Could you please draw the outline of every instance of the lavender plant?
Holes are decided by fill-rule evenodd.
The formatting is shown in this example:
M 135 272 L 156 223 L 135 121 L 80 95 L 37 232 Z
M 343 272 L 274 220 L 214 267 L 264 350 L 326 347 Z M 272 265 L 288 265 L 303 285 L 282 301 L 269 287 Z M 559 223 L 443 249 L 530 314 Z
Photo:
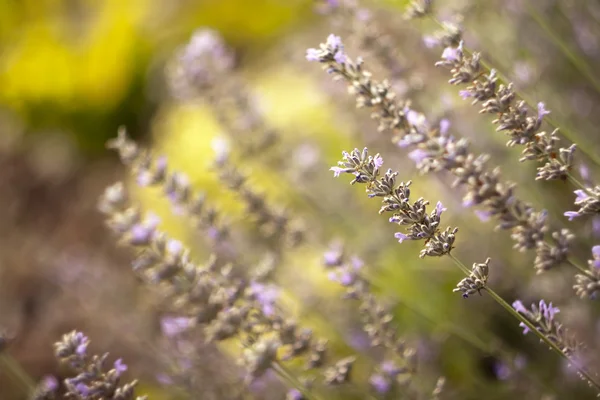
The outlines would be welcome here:
M 459 278 L 443 267 L 439 273 L 420 271 L 412 277 L 416 295 L 391 307 L 373 285 L 374 266 L 391 253 L 385 225 L 365 212 L 366 206 L 326 183 L 325 170 L 309 175 L 297 170 L 292 162 L 300 143 L 294 134 L 271 126 L 242 70 L 244 61 L 215 30 L 200 28 L 167 65 L 168 84 L 179 101 L 199 100 L 210 109 L 228 141 L 216 141 L 216 158 L 205 173 L 214 174 L 244 210 L 237 221 L 221 211 L 219 203 L 193 187 L 190 176 L 172 169 L 168 160 L 137 144 L 122 127 L 107 147 L 115 151 L 138 187 L 158 189 L 170 203 L 173 216 L 184 217 L 203 243 L 183 243 L 160 229 L 161 218 L 131 196 L 127 184 L 120 181 L 106 188 L 97 205 L 116 241 L 132 253 L 131 269 L 157 310 L 157 330 L 170 345 L 161 356 L 174 365 L 156 378 L 189 398 L 205 397 L 191 360 L 207 363 L 203 358 L 209 352 L 222 354 L 232 390 L 221 395 L 228 398 L 284 398 L 291 400 L 334 398 L 407 399 L 469 398 L 490 388 L 461 388 L 459 362 L 453 354 L 450 367 L 432 354 L 456 337 L 480 352 L 495 357 L 494 374 L 501 384 L 516 376 L 528 386 L 526 397 L 545 398 L 548 392 L 570 390 L 571 386 L 558 379 L 540 384 L 535 380 L 548 374 L 530 373 L 510 343 L 491 343 L 506 339 L 506 327 L 488 342 L 474 334 L 505 317 L 487 305 L 489 297 L 507 313 L 515 332 L 519 324 L 526 339 L 532 335 L 556 354 L 600 397 L 594 336 L 580 333 L 576 310 L 585 309 L 592 316 L 593 302 L 566 302 L 572 291 L 525 306 L 536 294 L 530 287 L 546 279 L 566 276 L 565 265 L 575 268 L 574 294 L 581 299 L 596 299 L 600 290 L 600 245 L 586 250 L 587 266 L 578 261 L 578 226 L 560 227 L 550 221 L 550 213 L 519 197 L 517 185 L 505 179 L 499 167 L 491 166 L 489 152 L 476 154 L 468 140 L 456 135 L 448 113 L 418 112 L 418 89 L 402 100 L 411 90 L 401 86 L 414 60 L 404 54 L 385 16 L 391 9 L 352 0 L 316 1 L 319 10 L 348 40 L 332 34 L 319 47 L 306 50 L 306 60 L 320 63 L 333 80 L 345 82 L 358 108 L 368 108 L 381 133 L 388 134 L 390 158 L 409 158 L 422 175 L 434 172 L 454 179 L 452 187 L 463 189 L 462 206 L 474 209 L 480 220 L 496 219 L 498 230 L 509 231 L 515 250 L 534 253 L 532 282 L 517 266 L 531 264 L 491 243 L 482 255 L 462 255 L 469 230 L 442 222 L 453 210 L 454 192 L 442 203 L 414 197 L 412 180 L 399 180 L 408 174 L 403 167 L 384 169 L 383 157 L 365 149 L 342 153 L 342 159 L 330 169 L 334 177 L 351 176 L 351 185 L 363 185 L 368 198 L 381 200 L 379 212 L 397 229 L 393 236 L 407 256 L 393 264 L 410 263 L 406 242 L 422 244 L 418 259 L 444 266 L 449 258 L 464 275 Z M 584 167 L 576 177 L 577 154 L 590 151 L 561 143 L 558 128 L 546 133 L 549 112 L 542 101 L 533 107 L 497 69 L 489 68 L 479 53 L 466 50 L 460 16 L 424 40 L 426 47 L 444 47 L 438 66 L 450 70 L 452 85 L 464 85 L 458 96 L 480 107 L 480 114 L 494 114 L 493 126 L 508 135 L 508 147 L 523 146 L 520 160 L 537 162 L 536 180 L 573 184 L 576 197 L 571 210 L 563 212 L 568 221 L 582 221 L 600 215 L 600 190 Z M 127 366 L 119 359 L 108 365 L 108 355 L 89 355 L 89 338 L 75 330 L 54 345 L 56 358 L 71 371 L 66 379 L 42 378 L 36 388 L 9 355 L 6 337 L 0 334 L 0 360 L 24 385 L 31 399 L 146 399 L 135 394 L 136 381 L 121 384 Z M 425 301 L 431 290 L 457 302 L 468 317 L 441 318 L 417 311 L 418 317 L 432 322 L 439 337 L 414 337 L 410 324 L 397 315 Z M 312 272 L 315 254 L 323 258 L 316 282 L 326 277 L 342 288 L 344 302 L 356 312 L 332 316 L 331 286 L 317 287 L 313 293 L 298 295 L 299 289 L 282 287 L 279 274 L 287 269 L 302 284 Z M 300 211 L 274 200 L 252 181 L 250 163 L 278 170 L 281 183 L 310 206 Z M 405 20 L 433 17 L 434 3 L 429 0 L 412 1 L 403 15 Z M 323 229 L 335 216 L 346 224 L 340 231 L 348 245 L 324 247 L 333 238 Z M 347 326 L 360 326 L 365 343 L 348 341 Z M 369 71 L 363 58 L 351 59 L 345 46 L 357 45 L 370 61 Z M 530 349 L 527 359 L 546 358 Z M 467 268 L 466 256 L 480 261 Z M 317 319 L 328 335 L 311 325 Z M 472 248 L 484 239 L 469 237 Z M 515 387 L 507 384 L 512 396 L 521 395 Z M 348 121 L 359 121 L 361 115 L 346 115 Z M 379 73 L 388 75 L 389 81 L 374 78 Z M 413 87 L 431 85 L 426 79 Z M 369 148 L 381 146 L 376 140 Z

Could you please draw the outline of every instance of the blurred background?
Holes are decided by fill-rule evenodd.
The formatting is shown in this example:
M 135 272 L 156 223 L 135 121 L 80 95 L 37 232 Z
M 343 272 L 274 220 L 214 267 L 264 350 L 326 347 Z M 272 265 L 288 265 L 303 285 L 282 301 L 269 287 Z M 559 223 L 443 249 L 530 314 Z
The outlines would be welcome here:
M 485 296 L 464 299 L 450 291 L 461 277 L 449 259 L 419 260 L 417 244 L 396 244 L 393 226 L 377 214 L 378 204 L 328 171 L 343 151 L 366 146 L 384 156 L 386 166 L 400 171 L 400 180 L 414 179 L 414 196 L 445 203 L 447 224 L 460 227 L 456 255 L 468 265 L 493 257 L 491 281 L 510 303 L 518 297 L 528 304 L 544 298 L 561 307 L 560 318 L 594 351 L 598 349 L 598 306 L 573 296 L 571 271 L 565 268 L 536 277 L 532 255 L 514 252 L 508 232 L 494 232 L 494 222 L 484 223 L 461 205 L 461 199 L 444 176 L 419 177 L 405 150 L 394 146 L 369 118 L 369 110 L 355 110 L 354 99 L 315 64 L 305 61 L 305 49 L 318 46 L 332 32 L 342 36 L 352 59 L 362 54 L 377 80 L 389 79 L 396 91 L 433 120 L 449 119 L 454 134 L 469 138 L 477 151 L 491 153 L 492 165 L 500 165 L 506 178 L 518 184 L 520 197 L 548 210 L 557 227 L 567 224 L 562 212 L 572 209 L 573 191 L 565 182 L 534 183 L 535 166 L 518 163 L 519 150 L 504 147 L 505 138 L 448 84 L 446 71 L 433 67 L 443 48 L 427 46 L 427 37 L 440 27 L 431 19 L 407 21 L 401 17 L 408 1 L 363 2 L 363 13 L 352 16 L 324 13 L 324 4 L 306 0 L 129 0 L 22 0 L 0 0 L 0 325 L 13 337 L 0 370 L 0 399 L 27 399 L 27 386 L 47 375 L 63 375 L 53 356 L 52 343 L 74 328 L 90 336 L 93 351 L 121 357 L 130 365 L 126 377 L 140 380 L 140 391 L 155 399 L 196 398 L 228 398 L 227 390 L 237 373 L 235 359 L 239 349 L 194 343 L 195 351 L 202 361 L 193 367 L 203 394 L 185 393 L 171 386 L 165 374 L 175 352 L 161 334 L 160 320 L 163 310 L 159 298 L 136 280 L 130 269 L 131 253 L 117 246 L 96 210 L 97 199 L 107 185 L 129 176 L 114 153 L 104 147 L 122 125 L 135 140 L 168 157 L 171 167 L 187 172 L 195 186 L 252 239 L 252 229 L 237 198 L 223 186 L 211 165 L 217 141 L 227 135 L 209 98 L 181 96 L 169 89 L 167 66 L 197 29 L 207 27 L 219 33 L 235 57 L 230 73 L 243 84 L 270 130 L 277 133 L 281 155 L 270 163 L 258 156 L 238 162 L 256 190 L 272 203 L 282 205 L 306 227 L 307 242 L 291 251 L 277 275 L 291 313 L 332 343 L 340 357 L 358 351 L 363 359 L 357 368 L 358 386 L 338 398 L 366 398 L 371 353 L 363 348 L 365 338 L 356 319 L 355 304 L 341 299 L 342 291 L 329 281 L 321 263 L 328 244 L 336 240 L 363 260 L 378 295 L 393 307 L 400 333 L 418 350 L 424 385 L 442 375 L 448 378 L 447 399 L 514 398 L 593 398 L 574 373 L 532 337 L 523 336 L 517 322 Z M 583 148 L 577 155 L 593 179 L 598 173 L 600 102 L 600 4 L 595 2 L 540 0 L 453 0 L 434 7 L 438 20 L 463 22 L 466 46 L 483 52 L 483 58 L 517 86 L 519 93 L 532 104 L 544 101 L 563 134 Z M 199 236 L 152 191 L 135 191 L 138 201 L 161 215 L 166 231 L 185 241 L 202 261 L 207 255 Z M 587 221 L 570 225 L 578 236 L 576 248 L 584 264 L 600 233 L 599 224 Z M 248 391 L 258 398 L 284 398 L 284 388 L 269 376 Z M 389 59 L 379 57 L 372 41 L 380 35 Z

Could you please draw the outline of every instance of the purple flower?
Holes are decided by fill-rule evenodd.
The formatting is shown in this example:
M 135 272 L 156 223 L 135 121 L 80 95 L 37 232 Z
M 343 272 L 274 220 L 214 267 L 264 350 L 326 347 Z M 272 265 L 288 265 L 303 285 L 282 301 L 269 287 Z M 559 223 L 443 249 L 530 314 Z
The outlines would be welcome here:
M 491 219 L 491 214 L 489 211 L 481 210 L 475 210 L 474 212 L 477 217 L 478 217 L 480 221 L 485 222 L 489 221 L 490 217 Z
M 286 399 L 287 400 L 302 400 L 305 398 L 304 397 L 300 391 L 296 389 L 291 389 L 287 392 Z
M 579 170 L 581 177 L 584 181 L 588 181 L 590 178 L 590 173 L 589 169 L 586 164 L 581 164 Z
M 346 169 L 336 166 L 332 167 L 329 170 L 334 172 L 334 177 L 339 177 L 341 173 L 347 172 L 344 170 Z
M 408 154 L 408 157 L 417 164 L 421 163 L 422 161 L 428 157 L 428 153 L 425 150 L 421 149 L 415 149 Z
M 439 133 L 444 136 L 446 135 L 449 129 L 451 124 L 449 120 L 445 118 L 441 120 L 439 124 Z
M 321 59 L 321 50 L 313 48 L 309 48 L 306 52 L 306 59 L 311 62 L 319 62 Z
M 403 233 L 400 232 L 396 232 L 394 236 L 397 240 L 398 238 L 399 243 L 401 243 L 405 240 L 409 239 L 409 237 Z
M 587 193 L 586 194 L 584 190 L 575 190 L 574 192 L 576 195 L 575 203 L 581 202 L 585 200 L 585 199 L 589 197 Z
M 77 332 L 76 336 L 75 340 L 76 339 L 78 343 L 75 350 L 76 354 L 80 356 L 84 356 L 86 354 L 88 343 L 89 345 L 89 339 L 83 333 L 79 332 Z
M 327 266 L 336 266 L 340 263 L 342 256 L 342 252 L 336 249 L 331 249 L 333 250 L 328 250 L 324 255 L 324 264 Z
M 127 365 L 122 362 L 122 358 L 121 360 L 120 358 L 116 360 L 114 364 L 114 369 L 116 372 L 117 376 L 119 376 L 128 369 Z
M 592 247 L 592 252 L 594 260 L 593 263 L 594 267 L 600 269 L 600 245 L 597 245 Z
M 326 44 L 326 45 L 332 49 L 341 49 L 343 46 L 342 42 L 340 37 L 333 34 L 330 34 L 327 39 Z
M 421 114 L 413 110 L 410 110 L 406 111 L 405 109 L 405 113 L 407 121 L 410 125 L 415 126 L 419 124 Z
M 388 379 L 381 374 L 375 374 L 370 377 L 369 381 L 372 386 L 378 393 L 383 394 L 387 393 L 390 389 L 390 384 L 388 380 Z
M 539 304 L 539 308 L 540 312 L 544 315 L 544 318 L 549 321 L 550 321 L 554 318 L 555 314 L 560 312 L 560 311 L 557 307 L 553 307 L 551 302 L 547 305 L 544 300 L 540 300 Z
M 523 328 L 523 333 L 524 335 L 528 333 L 529 331 L 530 333 L 530 331 L 529 327 L 522 322 L 518 325 Z
M 78 383 L 75 385 L 75 389 L 81 396 L 85 396 L 89 395 L 90 391 L 90 388 L 86 385 L 83 383 Z
M 438 39 L 432 36 L 424 36 L 423 41 L 426 47 L 428 48 L 432 48 L 436 46 L 440 43 Z
M 462 55 L 462 44 L 458 47 L 446 47 L 443 52 L 441 57 L 443 60 L 450 61 L 457 61 Z
M 467 98 L 473 97 L 473 93 L 469 90 L 460 90 L 459 92 L 459 96 L 464 100 L 469 99 Z
M 173 337 L 178 335 L 193 326 L 193 319 L 184 317 L 171 317 L 167 316 L 162 318 L 160 322 L 161 326 L 161 330 L 163 334 L 167 337 Z
M 564 213 L 564 216 L 568 217 L 569 221 L 571 221 L 575 218 L 580 216 L 581 215 L 577 212 L 575 211 L 568 211 Z
M 347 60 L 347 57 L 342 50 L 338 50 L 334 55 L 334 60 L 339 64 L 345 64 Z
M 501 380 L 505 380 L 509 378 L 512 372 L 509 366 L 505 363 L 501 361 L 497 361 L 496 363 L 495 361 L 493 368 L 497 379 Z
M 275 285 L 269 284 L 265 284 L 257 282 L 251 282 L 250 289 L 255 299 L 260 303 L 262 310 L 265 315 L 269 316 L 273 314 L 275 310 L 275 301 L 279 298 L 280 290 Z
M 382 156 L 381 158 L 380 154 L 376 154 L 373 158 L 373 162 L 376 169 L 377 169 L 381 168 L 384 162 Z
M 438 218 L 441 216 L 442 212 L 447 210 L 447 208 L 443 207 L 442 203 L 439 200 L 436 205 L 436 214 Z
M 43 388 L 47 391 L 54 391 L 58 389 L 59 385 L 58 381 L 54 376 L 48 375 L 49 376 L 45 376 L 42 380 L 42 384 Z
M 537 106 L 538 108 L 538 123 L 539 121 L 540 123 L 544 116 L 550 114 L 550 111 L 546 110 L 545 106 L 543 102 L 539 102 Z
M 518 312 L 522 314 L 525 314 L 527 311 L 522 302 L 523 301 L 517 300 L 515 301 L 514 301 L 512 305 L 514 309 Z

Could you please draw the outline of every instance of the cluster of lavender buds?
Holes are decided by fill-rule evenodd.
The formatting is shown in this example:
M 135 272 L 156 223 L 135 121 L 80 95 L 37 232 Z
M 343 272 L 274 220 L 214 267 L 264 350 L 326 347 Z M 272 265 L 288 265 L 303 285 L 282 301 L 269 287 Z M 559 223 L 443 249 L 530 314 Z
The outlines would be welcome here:
M 63 336 L 62 340 L 54 344 L 57 359 L 71 368 L 77 375 L 64 380 L 65 398 L 84 400 L 145 400 L 147 396 L 135 396 L 136 381 L 120 385 L 121 376 L 127 370 L 127 366 L 119 358 L 114 362 L 112 368 L 107 370 L 106 366 L 108 353 L 101 356 L 88 354 L 89 339 L 81 332 L 74 331 Z M 50 377 L 43 380 L 36 390 L 33 396 L 34 400 L 50 400 L 55 398 L 59 389 L 59 382 L 55 379 Z
M 487 284 L 489 273 L 489 264 L 491 260 L 489 257 L 484 263 L 474 263 L 470 275 L 462 280 L 457 284 L 457 288 L 452 291 L 457 292 L 461 292 L 464 298 L 468 298 L 470 294 L 471 295 L 478 292 L 481 296 L 481 290 L 485 289 Z
M 388 169 L 383 176 L 380 176 L 380 169 L 384 163 L 380 155 L 370 156 L 366 147 L 361 151 L 354 149 L 351 153 L 343 152 L 343 159 L 331 169 L 336 177 L 343 173 L 353 174 L 354 178 L 350 184 L 360 183 L 366 185 L 366 191 L 369 197 L 382 197 L 382 206 L 379 213 L 390 212 L 394 214 L 388 219 L 392 223 L 407 227 L 405 232 L 397 232 L 395 236 L 401 244 L 404 240 L 425 240 L 425 246 L 420 253 L 420 257 L 431 256 L 442 256 L 450 253 L 452 249 L 458 229 L 447 227 L 443 232 L 440 228 L 440 216 L 445 209 L 439 201 L 434 210 L 428 214 L 426 208 L 429 202 L 421 198 L 410 204 L 410 182 L 395 184 L 398 173 Z
M 274 243 L 277 247 L 281 249 L 281 245 L 288 245 L 294 247 L 302 243 L 304 239 L 304 230 L 301 221 L 292 219 L 288 214 L 285 209 L 268 204 L 264 196 L 256 192 L 247 181 L 247 177 L 243 175 L 229 159 L 225 157 L 218 157 L 215 167 L 221 181 L 231 190 L 235 192 L 244 204 L 246 209 L 247 214 L 253 216 L 260 232 L 266 240 Z
M 163 290 L 163 295 L 171 311 L 185 320 L 184 329 L 190 329 L 197 325 L 202 326 L 207 341 L 218 342 L 235 338 L 240 339 L 245 349 L 240 363 L 247 368 L 247 383 L 261 376 L 275 364 L 307 356 L 306 370 L 323 369 L 323 379 L 326 384 L 341 384 L 349 381 L 352 362 L 347 358 L 329 367 L 325 366 L 326 341 L 314 340 L 311 330 L 299 328 L 294 320 L 285 316 L 276 303 L 279 291 L 276 287 L 263 281 L 269 274 L 262 264 L 248 276 L 248 268 L 237 264 L 226 264 L 218 257 L 213 256 L 204 266 L 197 265 L 190 259 L 189 252 L 181 242 L 170 238 L 157 229 L 159 221 L 155 215 L 147 214 L 144 218 L 138 208 L 129 206 L 129 200 L 123 184 L 118 183 L 106 189 L 98 207 L 107 217 L 107 226 L 118 236 L 121 243 L 139 249 L 133 265 L 134 270 L 142 280 Z M 133 148 L 134 144 L 121 135 L 119 149 Z M 137 175 L 155 176 L 151 169 L 137 168 Z M 161 183 L 166 175 L 166 165 L 157 179 L 153 178 L 146 181 Z M 136 151 L 137 156 L 124 159 L 138 159 L 140 154 Z M 191 193 L 191 189 L 186 186 L 186 194 Z M 139 163 L 125 163 L 137 167 Z
M 479 212 L 480 218 L 496 217 L 499 221 L 498 229 L 512 230 L 512 239 L 516 242 L 514 247 L 520 251 L 536 249 L 535 269 L 539 271 L 545 271 L 566 261 L 569 248 L 570 234 L 566 229 L 551 234 L 551 241 L 544 239 L 549 229 L 546 211 L 537 211 L 530 205 L 518 199 L 514 194 L 514 184 L 502 181 L 499 168 L 489 171 L 485 167 L 489 158 L 486 154 L 476 155 L 469 150 L 469 142 L 465 139 L 458 139 L 448 134 L 449 123 L 443 119 L 439 124 L 431 124 L 424 115 L 410 108 L 410 102 L 398 100 L 387 81 L 379 82 L 374 80 L 369 72 L 363 69 L 363 61 L 359 58 L 355 63 L 346 55 L 340 38 L 332 34 L 319 49 L 308 49 L 306 55 L 308 60 L 322 63 L 325 70 L 334 75 L 334 79 L 342 79 L 348 82 L 350 93 L 355 95 L 358 108 L 367 107 L 373 110 L 371 116 L 379 122 L 379 130 L 395 132 L 394 140 L 400 147 L 417 146 L 409 155 L 416 163 L 422 173 L 448 171 L 455 176 L 454 186 L 467 186 L 467 191 L 462 202 L 466 206 L 483 205 L 487 210 Z
M 581 356 L 582 344 L 575 339 L 563 326 L 563 325 L 555 320 L 555 315 L 561 311 L 557 308 L 553 306 L 551 302 L 547 304 L 544 300 L 540 300 L 539 306 L 532 304 L 531 309 L 527 309 L 519 299 L 513 303 L 514 309 L 519 313 L 527 318 L 533 325 L 556 345 L 566 355 L 572 360 L 575 355 L 578 359 Z M 519 324 L 524 330 L 523 334 L 527 334 L 531 329 L 523 323 Z
M 596 215 L 600 214 L 600 185 L 593 188 L 587 188 L 575 190 L 576 198 L 574 204 L 580 208 L 576 211 L 568 211 L 563 214 L 570 219 L 569 221 L 581 216 L 586 215 L 596 216 Z
M 505 85 L 498 82 L 497 72 L 492 69 L 487 75 L 481 64 L 479 53 L 465 54 L 462 41 L 458 46 L 450 46 L 445 49 L 437 66 L 442 66 L 449 69 L 452 77 L 449 82 L 454 85 L 460 85 L 467 84 L 466 89 L 460 91 L 460 96 L 464 99 L 472 99 L 472 104 L 481 104 L 480 113 L 499 115 L 493 122 L 497 127 L 496 131 L 505 132 L 509 137 L 508 146 L 521 145 L 525 146 L 520 161 L 531 160 L 545 164 L 537 169 L 537 180 L 566 180 L 573 165 L 576 144 L 566 148 L 559 147 L 559 139 L 556 130 L 549 134 L 540 130 L 544 116 L 550 114 L 542 102 L 538 103 L 536 116 L 529 115 L 529 108 L 524 101 L 518 100 L 512 83 Z
M 226 222 L 220 220 L 217 210 L 206 205 L 206 196 L 202 193 L 194 194 L 191 188 L 189 178 L 180 172 L 169 172 L 166 157 L 153 157 L 151 153 L 140 148 L 137 143 L 129 138 L 124 128 L 120 128 L 117 137 L 106 144 L 108 148 L 117 151 L 122 163 L 127 166 L 139 186 L 146 187 L 160 187 L 171 203 L 176 214 L 183 214 L 191 218 L 193 225 L 197 228 L 207 232 L 207 236 L 217 243 L 228 236 L 228 227 Z
M 600 246 L 594 246 L 592 249 L 592 253 L 593 259 L 588 260 L 588 266 L 585 274 L 576 274 L 576 283 L 574 286 L 576 293 L 580 298 L 596 299 L 600 290 Z
M 397 328 L 390 310 L 379 301 L 371 291 L 369 281 L 360 274 L 364 263 L 356 257 L 347 258 L 342 248 L 334 244 L 324 255 L 324 266 L 329 272 L 329 278 L 346 288 L 344 297 L 358 301 L 362 327 L 369 337 L 372 346 L 384 348 L 385 357 L 369 380 L 372 387 L 379 395 L 396 393 L 401 389 L 409 391 L 413 376 L 416 372 L 416 351 L 407 345 L 398 334 Z
M 187 44 L 182 48 L 173 62 L 171 73 L 169 79 L 173 93 L 179 98 L 201 98 L 209 106 L 226 133 L 237 141 L 243 157 L 261 155 L 278 142 L 278 133 L 266 123 L 256 102 L 247 86 L 239 76 L 235 73 L 234 52 L 215 31 L 204 28 L 198 30 Z

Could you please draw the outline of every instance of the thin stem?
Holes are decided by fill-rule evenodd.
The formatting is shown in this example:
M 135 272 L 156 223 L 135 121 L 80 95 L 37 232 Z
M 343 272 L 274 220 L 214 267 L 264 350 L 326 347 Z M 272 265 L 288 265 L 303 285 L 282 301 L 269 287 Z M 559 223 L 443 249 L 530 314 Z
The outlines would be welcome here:
M 583 190 L 587 190 L 587 187 L 573 176 L 570 172 L 566 171 L 568 172 L 566 173 L 569 180 L 576 186 Z
M 279 362 L 273 362 L 272 367 L 275 372 L 292 387 L 297 389 L 308 399 L 319 400 L 320 398 L 310 391 L 294 376 L 292 372 L 287 369 L 284 365 Z
M 589 82 L 598 93 L 600 93 L 600 81 L 592 73 L 588 65 L 579 57 L 575 53 L 565 41 L 555 33 L 551 27 L 537 11 L 527 2 L 526 7 L 529 14 L 551 40 L 570 61 L 573 65 Z
M 7 354 L 0 354 L 0 364 L 3 364 L 10 373 L 21 383 L 28 393 L 32 393 L 36 388 L 36 384 L 32 378 L 26 373 L 20 365 L 14 358 Z
M 484 288 L 497 303 L 499 304 L 518 320 L 522 323 L 542 341 L 550 347 L 550 349 L 557 353 L 571 363 L 584 378 L 600 392 L 600 383 L 596 382 L 586 370 L 564 353 L 560 347 L 538 330 L 536 326 L 525 317 L 518 312 L 490 287 L 486 285 Z M 450 256 L 460 269 L 468 276 L 470 272 L 461 261 L 451 254 Z

